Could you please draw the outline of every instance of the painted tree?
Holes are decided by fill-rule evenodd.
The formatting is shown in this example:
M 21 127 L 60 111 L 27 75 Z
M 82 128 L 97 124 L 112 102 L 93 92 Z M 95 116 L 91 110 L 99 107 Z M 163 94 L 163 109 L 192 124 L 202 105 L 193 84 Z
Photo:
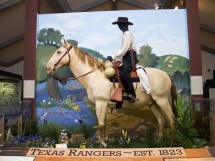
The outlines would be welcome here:
M 57 71 L 51 76 L 46 74 L 45 67 L 48 61 L 57 48 L 53 46 L 48 45 L 38 44 L 37 47 L 37 56 L 36 60 L 37 66 L 37 81 L 38 83 L 47 82 L 47 89 L 50 97 L 59 100 L 61 100 L 62 97 L 61 97 L 58 85 L 58 80 L 54 79 L 54 77 L 52 76 L 61 77 L 68 77 L 72 76 L 72 74 L 70 70 L 67 66 L 61 68 Z
M 80 47 L 81 50 L 92 55 L 93 56 L 97 58 L 101 61 L 104 61 L 105 59 L 103 55 L 98 52 L 94 50 L 82 47 Z
M 146 67 L 156 67 L 157 63 L 158 58 L 159 59 L 156 55 L 152 53 L 152 49 L 151 47 L 147 45 L 144 45 L 140 47 L 139 54 L 136 56 L 138 56 L 139 64 L 140 64 Z
M 58 48 L 61 44 L 61 40 L 63 36 L 59 30 L 56 30 L 52 28 L 45 28 L 41 30 L 40 30 L 38 34 L 38 42 L 46 45 L 50 45 L 55 47 Z
M 78 46 L 78 42 L 76 40 L 72 40 L 70 39 L 66 41 L 69 42 L 67 43 L 74 45 L 74 46 Z
M 37 82 L 39 83 L 47 81 L 47 89 L 50 97 L 53 98 L 60 100 L 62 98 L 60 94 L 60 91 L 58 85 L 58 80 L 54 79 L 54 77 L 63 78 L 67 78 L 74 77 L 69 67 L 65 66 L 60 68 L 55 72 L 53 76 L 47 75 L 45 69 L 45 67 L 48 61 L 56 50 L 62 45 L 62 40 L 63 36 L 59 30 L 55 30 L 52 28 L 47 28 L 49 29 L 44 29 L 40 30 L 38 34 L 37 55 L 36 61 L 37 63 Z M 104 60 L 104 58 L 99 52 L 86 48 L 79 48 L 82 50 L 102 60 Z M 78 42 L 75 40 L 68 39 L 67 42 L 75 46 L 78 46 Z M 63 84 L 66 84 L 66 81 L 62 81 L 59 83 Z
M 47 81 L 47 89 L 50 97 L 53 98 L 60 100 L 63 97 L 61 97 L 58 85 L 58 81 L 52 77 L 55 76 L 56 77 L 65 78 L 72 77 L 73 75 L 71 72 L 71 71 L 68 66 L 63 67 L 56 71 L 53 76 L 51 76 L 48 76 L 46 73 L 45 68 L 46 64 L 50 58 L 60 45 L 62 45 L 61 40 L 63 36 L 61 34 L 59 30 L 55 30 L 51 28 L 47 28 L 49 29 L 43 29 L 39 31 L 38 35 L 37 54 L 36 62 L 37 64 L 37 82 L 39 83 Z M 70 43 L 74 43 L 76 45 L 78 44 L 77 41 L 73 40 L 69 40 Z M 66 82 L 65 80 L 64 82 L 60 82 L 65 84 Z
M 184 77 L 181 71 L 177 70 L 179 71 L 176 71 L 172 77 L 175 83 L 176 82 L 182 82 L 184 79 Z

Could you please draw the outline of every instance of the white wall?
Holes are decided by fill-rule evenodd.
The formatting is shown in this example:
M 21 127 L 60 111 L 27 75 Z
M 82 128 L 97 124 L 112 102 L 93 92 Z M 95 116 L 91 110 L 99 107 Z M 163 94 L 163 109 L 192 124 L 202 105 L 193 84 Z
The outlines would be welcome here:
M 24 67 L 23 69 L 24 63 L 24 61 L 22 61 L 12 66 L 8 67 L 4 67 L 0 66 L 0 70 L 6 71 L 12 73 L 16 74 L 24 76 L 23 75 L 24 71 L 23 73 Z
M 202 59 L 202 70 L 203 82 L 205 82 L 207 78 L 208 79 L 212 79 L 213 77 L 213 70 L 215 70 L 215 55 L 207 52 L 205 51 L 201 51 Z M 210 71 L 207 70 L 210 69 Z

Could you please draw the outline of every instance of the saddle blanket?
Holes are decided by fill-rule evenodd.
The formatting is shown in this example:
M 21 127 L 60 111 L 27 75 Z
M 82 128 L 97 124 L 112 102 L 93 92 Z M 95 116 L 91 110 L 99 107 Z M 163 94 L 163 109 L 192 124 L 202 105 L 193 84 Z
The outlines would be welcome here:
M 143 91 L 145 90 L 147 94 L 150 94 L 151 90 L 151 88 L 148 78 L 147 74 L 143 66 L 142 66 L 138 64 L 136 66 L 136 70 L 138 77 L 139 77 L 141 86 Z

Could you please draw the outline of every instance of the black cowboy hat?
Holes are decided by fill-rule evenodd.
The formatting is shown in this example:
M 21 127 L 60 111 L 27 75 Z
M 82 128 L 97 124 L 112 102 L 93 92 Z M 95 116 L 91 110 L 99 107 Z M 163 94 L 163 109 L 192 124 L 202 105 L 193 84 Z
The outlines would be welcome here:
M 128 18 L 126 17 L 118 17 L 118 20 L 112 23 L 113 24 L 122 24 L 133 25 L 133 23 L 128 21 Z

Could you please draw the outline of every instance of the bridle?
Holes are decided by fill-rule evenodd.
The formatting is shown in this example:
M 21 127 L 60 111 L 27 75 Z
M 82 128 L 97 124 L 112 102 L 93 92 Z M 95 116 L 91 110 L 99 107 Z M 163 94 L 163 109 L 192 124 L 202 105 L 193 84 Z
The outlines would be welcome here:
M 61 56 L 59 60 L 54 64 L 54 68 L 58 65 L 65 56 L 66 55 L 68 54 L 69 58 L 68 66 L 70 63 L 70 56 L 69 51 L 72 49 L 73 45 L 69 45 L 71 46 L 68 48 L 65 47 L 66 46 L 61 46 L 63 47 L 66 49 L 65 53 Z
M 60 81 L 73 80 L 77 79 L 83 76 L 88 75 L 88 74 L 93 72 L 95 70 L 100 67 L 102 63 L 100 64 L 96 67 L 90 71 L 82 75 L 72 78 L 67 78 L 53 77 L 56 79 Z M 72 45 L 68 48 L 65 47 L 66 46 L 61 46 L 63 47 L 66 49 L 65 53 L 61 56 L 59 60 L 54 64 L 54 68 L 59 64 L 64 57 L 68 54 L 69 58 L 69 61 L 67 65 L 71 64 L 70 63 L 70 56 L 69 51 L 72 49 L 73 45 Z

